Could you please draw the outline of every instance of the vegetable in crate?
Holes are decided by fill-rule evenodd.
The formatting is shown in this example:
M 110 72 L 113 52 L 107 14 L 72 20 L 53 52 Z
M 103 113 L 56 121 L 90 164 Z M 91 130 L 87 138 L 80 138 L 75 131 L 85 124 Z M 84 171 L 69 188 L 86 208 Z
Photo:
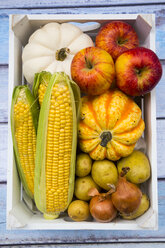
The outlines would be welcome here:
M 77 155 L 76 164 L 76 170 L 75 172 L 78 177 L 84 177 L 88 175 L 91 171 L 92 165 L 92 160 L 89 155 L 84 153 L 81 153 Z
M 95 183 L 91 176 L 87 176 L 85 177 L 77 178 L 75 181 L 75 189 L 74 193 L 76 197 L 77 198 L 81 200 L 88 201 L 92 198 L 88 195 L 88 191 L 92 188 L 97 188 L 98 191 L 100 191 L 100 187 Z
M 47 87 L 52 75 L 50 72 L 43 71 L 40 73 L 36 73 L 34 78 L 33 89 L 32 87 L 32 92 L 35 98 L 39 98 L 38 99 L 40 106 L 41 106 Z
M 144 130 L 144 122 L 141 117 L 141 111 L 137 104 L 131 99 L 119 90 L 110 90 L 105 93 L 99 96 L 95 97 L 86 96 L 82 98 L 82 103 L 81 112 L 80 116 L 81 120 L 78 127 L 79 142 L 79 146 L 82 151 L 88 153 L 92 159 L 97 160 L 102 160 L 106 158 L 114 161 L 127 156 L 133 152 L 135 145 L 137 141 L 141 136 Z
M 76 200 L 72 201 L 68 208 L 68 214 L 71 219 L 75 221 L 84 221 L 88 219 L 90 215 L 89 206 L 87 202 L 80 200 Z
M 41 106 L 38 129 L 36 153 L 35 182 L 35 201 L 38 209 L 43 212 L 45 218 L 55 218 L 68 207 L 69 204 L 72 199 L 74 188 L 75 162 L 76 158 L 77 134 L 77 123 L 76 108 L 75 104 L 79 105 L 79 101 L 75 103 L 75 100 L 72 88 L 73 84 L 65 73 L 57 73 L 53 74 L 49 83 Z M 74 86 L 77 87 L 77 100 L 79 91 L 79 100 L 80 98 L 80 93 L 77 85 Z
M 150 204 L 149 199 L 146 194 L 142 194 L 141 202 L 139 207 L 138 208 L 134 213 L 129 215 L 121 214 L 121 216 L 125 219 L 130 220 L 135 219 L 139 217 L 145 213 L 148 209 Z
M 11 109 L 11 127 L 12 135 L 14 150 L 15 158 L 19 174 L 24 188 L 26 193 L 32 198 L 34 197 L 34 177 L 36 145 L 36 137 L 38 121 L 39 107 L 27 86 L 16 86 L 13 92 L 13 95 Z
M 89 204 L 90 210 L 90 212 L 94 219 L 99 222 L 104 222 L 104 223 L 112 221 L 116 216 L 117 215 L 117 211 L 112 202 L 110 194 L 115 191 L 112 189 L 110 190 L 106 193 L 99 193 L 97 189 L 96 188 L 92 188 L 88 193 L 92 198 L 90 201 L 90 206 Z
M 35 76 L 33 85 L 32 92 L 35 98 L 39 100 L 40 107 L 43 101 L 47 87 L 50 81 L 52 74 L 49 72 L 43 71 L 39 73 L 36 73 Z M 76 105 L 77 121 L 79 117 L 80 108 L 81 104 L 80 97 L 80 92 L 79 88 L 75 82 L 69 79 L 71 78 L 65 74 L 64 74 L 66 78 L 67 76 L 69 81 L 71 85 L 71 86 L 74 96 L 74 98 Z
M 29 39 L 28 44 L 24 47 L 22 56 L 23 64 L 23 73 L 28 83 L 33 84 L 35 72 L 36 73 L 43 71 L 47 71 L 53 73 L 63 71 L 70 76 L 70 65 L 74 55 L 80 50 L 86 47 L 92 46 L 94 45 L 92 39 L 88 35 L 84 33 L 76 26 L 72 24 L 68 23 L 63 23 L 61 24 L 53 22 L 54 23 L 49 23 L 38 29 L 31 35 Z
M 134 184 L 127 181 L 125 177 L 126 173 L 129 171 L 129 167 L 124 167 L 126 168 L 123 168 L 121 173 L 120 173 L 118 182 L 116 187 L 116 191 L 111 195 L 112 202 L 113 204 L 120 213 L 127 215 L 133 214 L 137 210 L 140 205 L 142 197 L 142 193 L 140 189 Z

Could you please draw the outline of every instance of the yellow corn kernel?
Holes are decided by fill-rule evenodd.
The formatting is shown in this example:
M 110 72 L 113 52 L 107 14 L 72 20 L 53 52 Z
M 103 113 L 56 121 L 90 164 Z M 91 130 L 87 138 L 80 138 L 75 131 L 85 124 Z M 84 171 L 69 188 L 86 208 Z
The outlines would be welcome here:
M 18 98 L 18 99 L 14 106 L 14 119 L 15 137 L 17 144 L 19 155 L 21 166 L 26 179 L 26 181 L 30 191 L 31 191 L 32 195 L 34 194 L 34 174 L 35 160 L 36 140 L 36 136 L 35 129 L 33 125 L 32 115 L 30 110 L 30 106 L 25 100 L 25 99 Z
M 66 86 L 62 83 L 54 85 L 52 90 L 50 104 L 48 119 L 48 129 L 46 151 L 46 208 L 47 212 L 60 212 L 65 210 L 67 206 L 68 193 L 69 185 L 70 163 L 71 159 L 71 152 L 65 153 L 65 147 L 71 150 L 72 130 L 72 112 L 66 111 L 66 106 L 64 102 L 64 95 L 63 97 L 64 91 L 67 98 L 67 106 L 70 107 L 71 105 L 71 100 L 69 92 L 68 86 Z M 70 125 L 68 130 L 64 129 L 67 122 Z M 50 172 L 49 164 L 52 163 L 51 168 Z
M 40 107 L 43 101 L 44 96 L 46 91 L 47 86 L 43 84 L 40 84 L 38 92 L 39 100 Z

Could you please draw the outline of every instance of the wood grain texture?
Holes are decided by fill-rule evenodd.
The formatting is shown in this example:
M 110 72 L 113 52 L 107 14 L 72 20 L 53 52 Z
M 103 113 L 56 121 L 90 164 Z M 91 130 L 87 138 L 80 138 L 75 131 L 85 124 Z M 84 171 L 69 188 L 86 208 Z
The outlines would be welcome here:
M 159 180 L 158 184 L 159 200 L 159 230 L 157 231 L 146 230 L 136 231 L 116 231 L 118 230 L 112 231 L 106 231 L 96 230 L 98 231 L 84 230 L 83 232 L 78 230 L 76 231 L 64 231 L 41 230 L 25 231 L 27 230 L 7 231 L 6 228 L 6 184 L 0 184 L 0 210 L 1 208 L 0 215 L 0 245 L 20 244 L 21 245 L 26 244 L 30 245 L 31 244 L 58 244 L 85 243 L 83 244 L 92 243 L 105 243 L 138 242 L 140 243 L 148 240 L 150 242 L 165 242 L 165 210 L 164 212 L 165 206 L 165 198 L 164 194 L 165 182 L 164 180 Z
M 1 49 L 0 56 L 0 64 L 8 64 L 8 58 L 9 42 L 9 24 L 8 17 L 6 16 L 0 16 L 0 51 Z
M 158 177 L 161 178 L 165 178 L 165 165 L 164 167 L 165 155 L 164 149 L 165 145 L 165 120 L 157 120 L 157 165 Z
M 151 5 L 146 5 L 142 6 L 140 5 L 136 5 L 126 6 L 115 6 L 111 5 L 104 7 L 93 7 L 87 8 L 83 6 L 82 8 L 76 7 L 65 8 L 61 7 L 57 8 L 56 7 L 48 8 L 47 7 L 39 9 L 37 8 L 33 9 L 29 8 L 25 9 L 23 8 L 19 9 L 15 9 L 16 5 L 11 3 L 10 8 L 6 9 L 0 8 L 0 51 L 1 49 L 0 58 L 0 64 L 8 64 L 8 15 L 11 14 L 67 14 L 114 14 L 137 13 L 155 13 L 156 17 L 156 52 L 160 59 L 165 59 L 165 17 L 164 12 L 165 14 L 165 4 Z M 23 1 L 24 4 L 27 1 Z M 6 2 L 8 3 L 8 1 L 3 1 Z
M 164 3 L 164 0 L 159 0 L 159 2 L 156 0 L 144 0 L 146 1 L 141 0 L 137 0 L 133 2 L 132 0 L 87 0 L 89 1 L 83 0 L 79 1 L 75 0 L 64 0 L 61 5 L 61 0 L 55 0 L 57 1 L 49 0 L 38 1 L 36 0 L 27 0 L 25 1 L 17 0 L 15 1 L 14 2 L 14 6 L 16 6 L 18 8 L 43 8 L 48 7 L 46 8 L 53 7 L 59 7 L 68 8 L 77 6 L 78 7 L 86 7 L 93 6 L 91 7 L 100 6 L 117 6 L 144 5 L 154 5 L 162 3 Z M 13 7 L 13 1 L 11 0 L 6 1 L 2 0 L 0 0 L 0 8 L 11 8 L 12 5 Z
M 160 81 L 156 87 L 155 90 L 156 88 L 156 114 L 157 118 L 164 118 L 165 116 L 165 60 L 163 61 L 161 61 L 163 72 L 162 77 Z
M 8 141 L 8 125 L 6 124 L 0 124 L 0 138 L 1 136 L 0 141 L 1 139 L 0 144 L 0 183 L 5 182 L 6 182 L 7 178 L 7 163 L 8 153 L 7 155 L 8 147 L 7 149 Z
M 60 248 L 110 248 L 108 247 L 113 248 L 133 248 L 131 247 L 138 248 L 164 248 L 164 243 L 129 243 L 125 242 L 127 243 L 120 243 L 114 244 L 116 243 L 98 244 L 66 244 L 62 244 L 61 243 Z M 55 245 L 49 245 L 48 247 L 48 244 L 42 245 L 37 245 L 39 244 L 33 245 L 29 245 L 30 244 L 26 245 L 22 245 L 12 246 L 12 248 L 27 248 L 25 247 L 32 248 L 59 248 L 59 244 Z M 7 247 L 5 246 L 0 246 L 1 247 Z
M 7 65 L 5 66 L 0 66 L 0 123 L 3 122 L 7 122 L 8 120 L 8 112 L 7 114 L 8 108 L 8 67 Z

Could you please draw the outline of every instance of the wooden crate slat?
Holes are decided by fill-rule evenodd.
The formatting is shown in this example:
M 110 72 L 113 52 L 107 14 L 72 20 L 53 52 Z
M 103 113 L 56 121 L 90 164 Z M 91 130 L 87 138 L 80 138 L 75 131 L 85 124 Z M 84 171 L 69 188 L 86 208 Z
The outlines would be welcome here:
M 157 242 L 161 242 L 165 241 L 165 210 L 164 212 L 165 206 L 165 190 L 164 192 L 165 184 L 165 180 L 159 180 L 158 184 L 159 200 L 159 230 L 157 231 L 146 230 L 136 231 L 114 230 L 106 231 L 96 230 L 92 231 L 90 230 L 78 231 L 80 230 L 69 231 L 61 230 L 63 231 L 39 230 L 35 230 L 29 231 L 25 230 L 9 231 L 6 230 L 6 184 L 0 184 L 0 204 L 1 208 L 0 215 L 0 244 L 3 245 L 18 244 L 22 245 L 27 243 L 28 245 L 37 243 L 38 244 L 57 244 L 78 243 L 93 243 L 97 244 L 103 242 L 117 243 L 128 242 L 126 243 L 133 242 L 137 242 L 141 243 L 147 241 L 152 242 L 150 243 Z

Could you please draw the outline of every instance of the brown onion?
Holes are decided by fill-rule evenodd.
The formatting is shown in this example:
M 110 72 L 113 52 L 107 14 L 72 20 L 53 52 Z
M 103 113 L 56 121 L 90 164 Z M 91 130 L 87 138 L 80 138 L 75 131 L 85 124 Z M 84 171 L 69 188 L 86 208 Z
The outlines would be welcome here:
M 141 190 L 134 184 L 127 181 L 125 177 L 124 177 L 129 170 L 129 167 L 123 167 L 122 170 L 121 174 L 120 174 L 116 189 L 116 190 L 111 196 L 113 204 L 119 212 L 124 214 L 128 215 L 135 212 L 138 208 L 139 207 L 141 202 L 142 194 Z
M 96 221 L 101 222 L 109 222 L 113 220 L 116 216 L 117 215 L 117 211 L 112 202 L 110 194 L 111 194 L 112 190 L 106 193 L 100 193 L 96 190 L 98 189 L 92 189 L 89 191 L 89 195 L 94 197 L 90 200 L 90 206 L 89 204 L 90 212 L 91 214 Z

